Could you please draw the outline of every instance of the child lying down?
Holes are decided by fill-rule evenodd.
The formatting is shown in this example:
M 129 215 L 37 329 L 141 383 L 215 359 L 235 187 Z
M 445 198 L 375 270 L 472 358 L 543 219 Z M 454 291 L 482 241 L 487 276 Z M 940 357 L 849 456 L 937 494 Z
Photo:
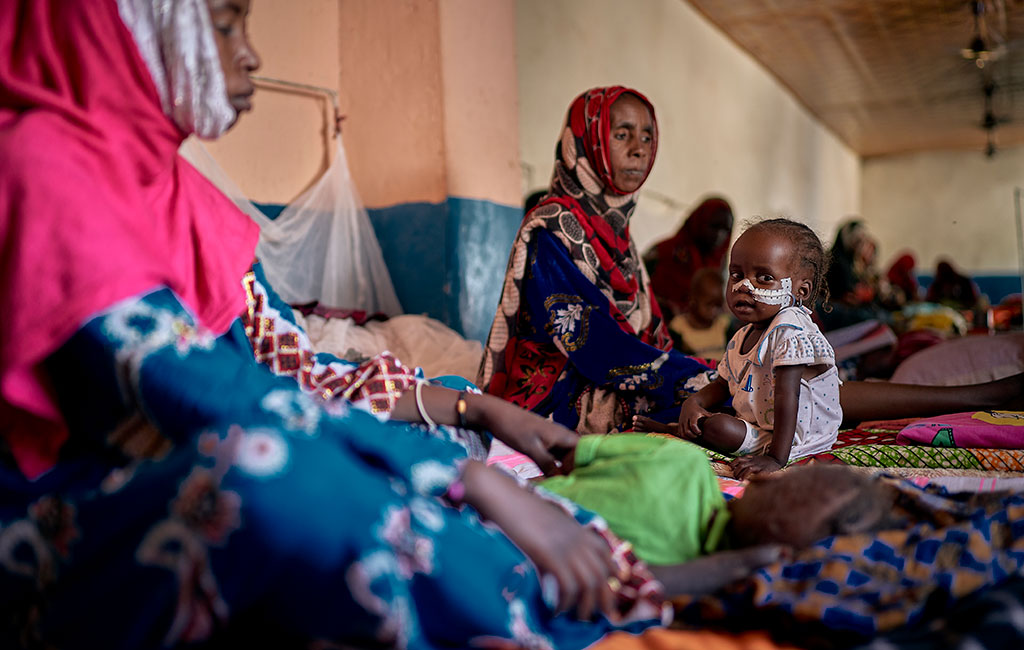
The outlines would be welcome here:
M 872 532 L 886 526 L 893 496 L 874 478 L 840 466 L 812 465 L 792 468 L 782 473 L 752 479 L 741 498 L 726 501 L 705 452 L 693 443 L 657 434 L 584 435 L 566 465 L 573 467 L 569 474 L 543 479 L 539 485 L 603 516 L 616 534 L 632 543 L 637 556 L 646 561 L 670 594 L 709 592 L 745 576 L 753 569 L 776 561 L 786 549 L 800 549 L 830 535 Z

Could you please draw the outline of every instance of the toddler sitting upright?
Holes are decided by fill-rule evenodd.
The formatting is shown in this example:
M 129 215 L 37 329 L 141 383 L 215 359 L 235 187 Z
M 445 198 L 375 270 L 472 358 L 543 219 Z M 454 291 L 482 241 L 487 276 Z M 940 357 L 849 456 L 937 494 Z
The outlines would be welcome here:
M 827 258 L 819 238 L 809 227 L 788 219 L 770 219 L 751 226 L 734 244 L 730 258 L 727 303 L 735 317 L 746 324 L 730 340 L 716 379 L 682 403 L 678 426 L 662 425 L 645 418 L 636 418 L 636 430 L 666 431 L 719 452 L 739 456 L 731 465 L 735 476 L 742 479 L 754 474 L 778 470 L 792 460 L 831 449 L 843 417 L 838 397 L 840 383 L 831 346 L 810 318 L 810 312 L 803 304 L 814 304 L 827 266 Z M 725 403 L 731 397 L 736 417 L 708 410 Z

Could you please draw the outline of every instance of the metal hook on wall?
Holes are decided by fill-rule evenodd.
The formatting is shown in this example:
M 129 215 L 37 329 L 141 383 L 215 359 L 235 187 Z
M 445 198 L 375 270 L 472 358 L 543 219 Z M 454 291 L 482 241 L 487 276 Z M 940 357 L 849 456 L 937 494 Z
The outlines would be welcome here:
M 249 78 L 258 85 L 289 88 L 315 93 L 319 93 L 328 97 L 333 107 L 334 115 L 334 137 L 338 137 L 341 132 L 341 123 L 346 117 L 341 113 L 338 92 L 333 89 L 325 87 L 262 76 L 253 75 Z

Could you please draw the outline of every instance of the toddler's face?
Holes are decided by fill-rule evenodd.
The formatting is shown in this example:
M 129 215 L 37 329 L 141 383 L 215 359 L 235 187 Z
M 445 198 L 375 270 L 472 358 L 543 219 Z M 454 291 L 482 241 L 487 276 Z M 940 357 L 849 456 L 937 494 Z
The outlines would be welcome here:
M 744 233 L 734 244 L 730 258 L 727 297 L 728 306 L 737 319 L 746 323 L 762 323 L 766 325 L 784 307 L 792 303 L 787 300 L 782 304 L 767 304 L 746 286 L 737 286 L 746 279 L 755 290 L 779 291 L 783 289 L 783 279 L 788 278 L 795 293 L 801 281 L 806 281 L 800 265 L 795 262 L 791 243 L 780 235 L 754 227 Z
M 710 281 L 702 282 L 698 287 L 698 289 L 693 298 L 692 308 L 699 321 L 710 323 L 714 321 L 722 311 L 724 304 L 724 289 L 720 281 Z

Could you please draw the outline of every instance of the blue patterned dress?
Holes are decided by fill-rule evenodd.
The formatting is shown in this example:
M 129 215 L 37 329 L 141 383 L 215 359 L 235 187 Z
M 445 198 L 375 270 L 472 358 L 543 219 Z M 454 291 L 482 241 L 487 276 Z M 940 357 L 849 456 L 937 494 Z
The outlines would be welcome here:
M 453 506 L 444 496 L 476 442 L 450 432 L 459 445 L 407 423 L 387 421 L 386 411 L 408 379 L 408 370 L 387 356 L 359 366 L 314 353 L 286 307 L 267 289 L 257 268 L 245 278 L 249 311 L 219 338 L 204 332 L 171 291 L 162 288 L 115 305 L 90 320 L 48 360 L 47 367 L 72 437 L 56 467 L 33 482 L 7 464 L 0 469 L 0 611 L 6 612 L 0 648 L 41 639 L 53 647 L 146 648 L 176 646 L 218 637 L 240 615 L 284 630 L 317 648 L 342 643 L 371 647 L 476 647 L 578 648 L 591 644 L 615 626 L 605 618 L 591 624 L 553 613 L 532 563 L 494 526 L 481 522 L 471 508 Z M 647 608 L 618 626 L 636 631 L 657 622 L 659 611 Z M 573 512 L 583 522 L 592 518 L 586 511 Z

